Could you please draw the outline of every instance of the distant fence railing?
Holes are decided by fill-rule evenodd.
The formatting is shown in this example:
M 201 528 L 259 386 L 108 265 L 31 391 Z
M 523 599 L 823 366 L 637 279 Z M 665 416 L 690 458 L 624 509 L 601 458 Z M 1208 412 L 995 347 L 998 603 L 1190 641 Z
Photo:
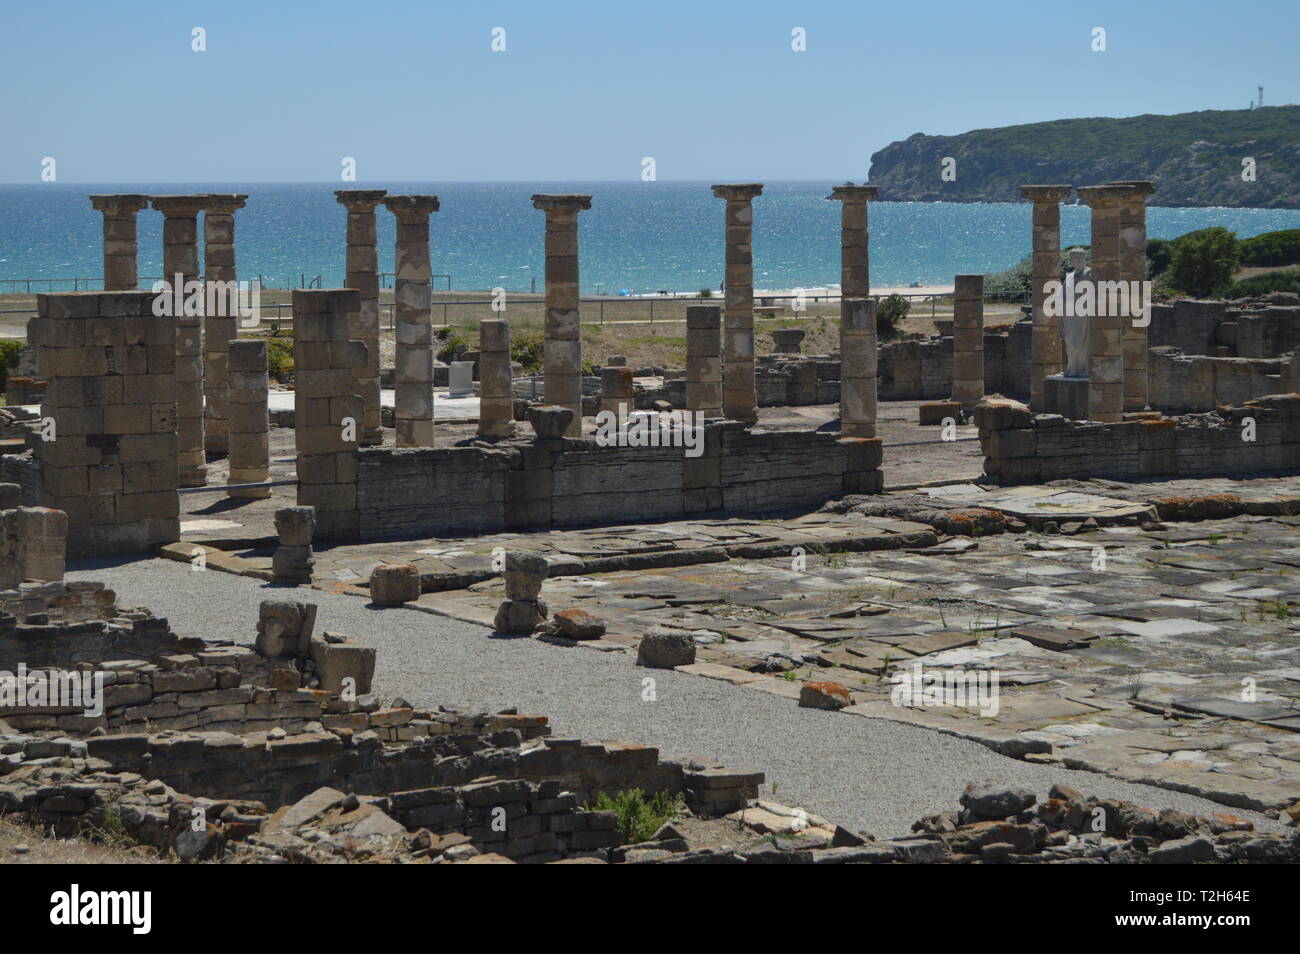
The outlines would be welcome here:
M 103 276 L 96 277 L 0 279 L 0 293 L 10 293 L 54 292 L 56 286 L 72 285 L 71 291 L 103 289 Z M 266 275 L 258 274 L 257 280 L 265 290 L 285 290 L 293 288 L 322 288 L 322 275 L 316 275 L 309 278 L 307 273 L 299 273 L 299 281 L 296 286 L 290 281 L 283 287 L 269 283 Z M 446 282 L 446 291 L 452 291 L 452 276 L 448 274 L 435 274 L 431 278 Z M 395 273 L 380 273 L 381 287 L 392 288 L 391 279 L 395 278 Z M 154 277 L 141 277 L 141 284 L 161 280 Z
M 657 296 L 581 297 L 580 302 L 582 323 L 604 325 L 608 316 L 610 321 L 633 324 L 680 323 L 685 319 L 685 307 L 697 304 L 722 304 L 719 297 L 661 295 Z M 469 298 L 432 301 L 432 312 L 437 326 L 448 327 L 455 321 L 466 322 L 478 317 L 513 317 L 523 314 L 525 318 L 544 318 L 545 299 L 531 292 L 505 292 L 503 311 L 493 307 L 494 297 Z M 802 294 L 759 294 L 753 299 L 756 320 L 787 320 L 800 318 L 806 312 L 794 304 L 801 299 L 804 306 L 838 302 L 840 296 L 832 291 Z M 894 295 L 923 305 L 929 301 L 931 318 L 937 317 L 937 303 L 952 299 L 952 292 L 931 290 L 870 295 L 877 300 Z M 292 302 L 271 303 L 261 302 L 261 321 L 269 323 L 272 331 L 280 331 L 286 317 L 292 318 Z M 1029 294 L 1018 292 L 989 292 L 984 301 L 1025 305 L 1029 303 Z M 391 330 L 395 327 L 394 302 L 380 301 L 381 328 Z M 34 315 L 35 309 L 0 309 L 0 315 Z

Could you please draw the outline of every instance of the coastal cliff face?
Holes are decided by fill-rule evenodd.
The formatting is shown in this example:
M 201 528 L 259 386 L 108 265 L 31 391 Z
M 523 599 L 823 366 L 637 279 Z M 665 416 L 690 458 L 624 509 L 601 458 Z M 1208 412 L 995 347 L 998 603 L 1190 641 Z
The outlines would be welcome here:
M 1069 183 L 1078 186 L 1117 180 L 1149 179 L 1156 183 L 1155 206 L 1216 206 L 1300 209 L 1300 105 L 1247 110 L 1194 112 L 1169 116 L 1147 115 L 1120 119 L 1086 118 L 977 130 L 954 136 L 930 136 L 918 133 L 872 154 L 869 184 L 879 186 L 882 201 L 934 201 L 989 202 L 1022 201 L 1017 188 L 1023 184 Z M 1254 181 L 1242 179 L 1245 159 L 1253 160 Z M 944 167 L 952 169 L 952 182 L 943 178 Z

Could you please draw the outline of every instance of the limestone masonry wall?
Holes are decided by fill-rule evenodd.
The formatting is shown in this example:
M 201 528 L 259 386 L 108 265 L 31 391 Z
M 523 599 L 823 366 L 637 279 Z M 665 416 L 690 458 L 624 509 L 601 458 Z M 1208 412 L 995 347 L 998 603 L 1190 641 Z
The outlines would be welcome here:
M 367 449 L 358 454 L 357 495 L 360 535 L 364 538 L 413 534 L 445 534 L 670 518 L 711 511 L 750 512 L 814 506 L 842 492 L 872 493 L 881 491 L 881 445 L 876 439 L 842 439 L 831 433 L 746 431 L 738 422 L 717 422 L 706 425 L 701 455 L 689 458 L 682 447 L 610 447 L 589 439 L 542 440 L 493 448 L 466 447 L 411 450 Z
M 1034 415 L 1016 402 L 993 402 L 980 405 L 975 417 L 985 458 L 984 473 L 1001 485 L 1096 477 L 1115 479 L 1227 476 L 1237 474 L 1300 470 L 1300 394 L 1263 396 L 1242 406 L 1207 414 L 1170 419 L 1125 421 L 1105 424 L 1068 420 L 1058 415 Z

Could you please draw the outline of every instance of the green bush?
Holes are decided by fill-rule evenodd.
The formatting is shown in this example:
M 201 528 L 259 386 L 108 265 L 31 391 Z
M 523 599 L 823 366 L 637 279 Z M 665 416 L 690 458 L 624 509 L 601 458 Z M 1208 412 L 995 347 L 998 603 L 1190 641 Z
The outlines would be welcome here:
M 1029 292 L 1032 284 L 1032 255 L 1026 257 L 1014 266 L 1003 271 L 985 275 L 984 286 L 984 291 L 986 295 L 994 294 L 1001 295 L 1024 294 Z
M 467 347 L 467 342 L 458 335 L 453 335 L 443 329 L 437 337 L 441 343 L 436 354 L 438 360 L 445 363 L 449 363 L 457 358 L 457 353 Z
M 711 288 L 706 287 L 700 289 L 698 297 L 706 299 L 712 297 L 713 295 Z
M 898 294 L 891 294 L 877 303 L 876 322 L 878 337 L 882 340 L 886 340 L 896 337 L 899 333 L 898 324 L 906 318 L 910 310 L 910 301 Z
M 1175 240 L 1173 254 L 1169 268 L 1169 278 L 1172 284 L 1199 299 L 1225 291 L 1231 282 L 1240 262 L 1240 245 L 1234 233 L 1223 227 L 1212 227 L 1185 234 Z
M 1300 264 L 1300 228 L 1266 233 L 1240 241 L 1241 263 L 1246 266 L 1258 267 L 1265 266 L 1282 266 Z
M 15 339 L 2 339 L 0 343 L 0 392 L 7 388 L 7 379 L 10 367 L 16 365 L 25 346 L 23 341 Z
M 619 792 L 612 796 L 606 793 L 599 793 L 595 800 L 586 806 L 588 810 L 603 811 L 613 811 L 617 814 L 619 829 L 627 843 L 634 844 L 646 841 L 664 824 L 682 814 L 686 809 L 681 795 L 671 795 L 665 791 L 658 792 L 647 800 L 644 792 L 639 788 Z
M 1276 292 L 1288 292 L 1300 294 L 1300 268 L 1290 268 L 1258 274 L 1238 281 L 1229 286 L 1224 297 L 1233 298 L 1255 297 Z
M 282 332 L 277 332 L 267 337 L 267 346 L 268 373 L 270 377 L 282 382 L 294 372 L 293 347 L 292 339 Z
M 1152 239 L 1147 242 L 1146 253 L 1148 275 L 1154 277 L 1164 273 L 1168 268 L 1172 259 L 1175 240 L 1167 239 Z
M 511 341 L 511 355 L 512 361 L 520 363 L 525 374 L 536 374 L 541 372 L 543 357 L 543 340 L 541 335 L 535 333 L 514 335 Z

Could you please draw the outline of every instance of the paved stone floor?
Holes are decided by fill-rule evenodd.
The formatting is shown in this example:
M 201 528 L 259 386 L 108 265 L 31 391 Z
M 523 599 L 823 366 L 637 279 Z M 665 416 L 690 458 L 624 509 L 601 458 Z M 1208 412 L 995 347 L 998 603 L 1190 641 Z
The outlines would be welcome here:
M 444 540 L 386 541 L 329 548 L 317 554 L 316 587 L 366 598 L 369 570 L 379 562 L 416 562 L 425 581 L 418 609 L 489 626 L 504 589 L 491 564 L 494 550 L 518 547 L 544 552 L 552 566 L 542 595 L 552 611 L 580 606 L 608 623 L 605 638 L 579 644 L 593 651 L 630 654 L 645 631 L 656 624 L 694 633 L 698 661 L 686 673 L 794 699 L 805 681 L 835 680 L 850 688 L 853 704 L 844 712 L 918 725 L 983 743 L 1001 753 L 1194 794 L 1234 807 L 1277 813 L 1300 800 L 1300 516 L 1300 478 L 1128 485 L 1101 481 L 1006 489 L 964 484 L 875 497 L 849 498 L 819 513 L 762 519 L 740 517 Z M 895 705 L 893 675 L 920 665 L 931 672 L 998 674 L 996 713 L 984 706 Z M 1234 495 L 1236 512 L 1222 519 L 1160 523 L 1161 501 L 1213 498 Z M 268 578 L 270 549 L 207 549 L 210 568 Z M 939 514 L 1000 513 L 1005 521 L 992 532 L 953 536 L 935 529 Z M 191 559 L 193 544 L 169 547 L 172 559 Z

